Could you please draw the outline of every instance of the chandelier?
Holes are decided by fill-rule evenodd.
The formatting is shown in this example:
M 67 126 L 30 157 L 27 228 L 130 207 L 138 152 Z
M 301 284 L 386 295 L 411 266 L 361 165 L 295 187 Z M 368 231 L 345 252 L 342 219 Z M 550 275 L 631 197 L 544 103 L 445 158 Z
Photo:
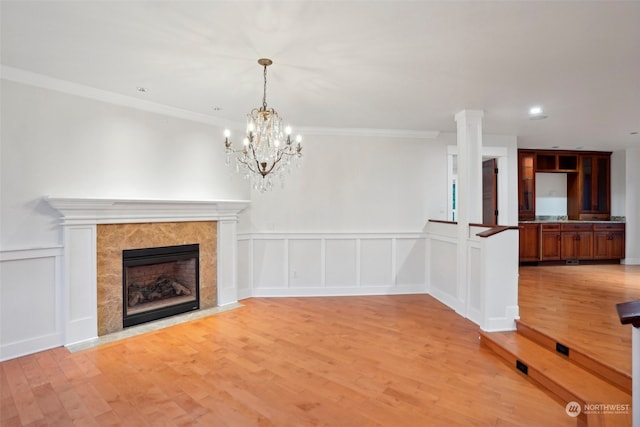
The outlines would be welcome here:
M 283 183 L 283 177 L 285 173 L 290 171 L 291 164 L 296 163 L 302 155 L 301 136 L 297 135 L 294 142 L 291 136 L 291 126 L 283 126 L 281 118 L 273 108 L 267 108 L 266 96 L 267 82 L 267 67 L 273 63 L 270 59 L 263 58 L 257 61 L 263 67 L 264 85 L 262 107 L 251 110 L 247 117 L 246 132 L 241 149 L 233 149 L 230 137 L 231 133 L 227 128 L 224 132 L 225 139 L 226 163 L 228 167 L 232 162 L 231 158 L 235 157 L 236 170 L 245 172 L 245 178 L 252 180 L 254 189 L 263 192 L 272 189 L 275 179 L 280 179 Z

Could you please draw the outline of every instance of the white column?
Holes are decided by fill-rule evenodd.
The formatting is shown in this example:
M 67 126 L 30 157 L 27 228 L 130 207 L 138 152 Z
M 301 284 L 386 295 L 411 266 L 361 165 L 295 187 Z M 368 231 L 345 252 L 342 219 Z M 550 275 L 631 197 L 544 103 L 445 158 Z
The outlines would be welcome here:
M 482 122 L 483 112 L 475 110 L 463 110 L 455 115 L 457 127 L 458 167 L 458 210 L 458 223 L 464 222 L 469 223 L 482 223 Z
M 87 225 L 64 225 L 64 252 L 63 299 L 64 344 L 68 345 L 96 338 L 98 336 L 97 329 L 97 286 L 96 227 L 95 223 Z
M 457 220 L 457 252 L 458 268 L 457 281 L 458 299 L 461 307 L 467 307 L 466 302 L 468 298 L 468 281 L 469 261 L 468 249 L 469 223 L 482 223 L 482 122 L 483 112 L 474 110 L 463 110 L 454 115 L 457 127 L 458 171 L 457 189 L 458 193 Z M 462 315 L 466 317 L 467 313 L 463 311 Z
M 218 305 L 221 306 L 234 303 L 238 301 L 237 269 L 237 246 L 236 229 L 237 219 L 230 220 L 226 219 L 218 221 L 217 238 L 217 283 Z

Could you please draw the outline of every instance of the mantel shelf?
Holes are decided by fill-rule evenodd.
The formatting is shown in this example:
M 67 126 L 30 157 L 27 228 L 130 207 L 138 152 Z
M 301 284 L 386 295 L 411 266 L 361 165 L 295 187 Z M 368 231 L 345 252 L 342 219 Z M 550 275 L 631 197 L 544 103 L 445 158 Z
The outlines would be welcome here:
M 182 221 L 205 220 L 237 220 L 237 215 L 244 209 L 249 206 L 250 202 L 243 200 L 238 201 L 220 200 L 171 200 L 84 198 L 47 197 L 43 198 L 55 209 L 59 212 L 62 218 L 62 223 L 68 225 L 142 222 Z

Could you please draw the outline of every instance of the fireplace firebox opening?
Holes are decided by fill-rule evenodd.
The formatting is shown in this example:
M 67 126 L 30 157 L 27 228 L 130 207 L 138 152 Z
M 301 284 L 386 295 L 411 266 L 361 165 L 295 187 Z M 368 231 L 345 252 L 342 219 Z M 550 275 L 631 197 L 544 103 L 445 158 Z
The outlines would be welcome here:
M 128 327 L 199 309 L 199 244 L 184 245 L 125 250 L 122 251 L 123 269 L 123 326 Z

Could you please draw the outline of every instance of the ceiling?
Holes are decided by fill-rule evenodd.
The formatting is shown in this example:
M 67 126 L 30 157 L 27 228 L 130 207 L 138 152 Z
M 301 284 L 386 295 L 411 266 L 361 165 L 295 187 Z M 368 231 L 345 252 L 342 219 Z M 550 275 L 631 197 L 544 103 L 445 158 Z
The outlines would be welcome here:
M 454 114 L 463 109 L 484 110 L 483 129 L 488 133 L 517 135 L 520 148 L 622 149 L 640 144 L 640 113 L 640 1 L 552 2 L 524 1 L 160 1 L 1 1 L 1 65 L 235 122 L 241 121 L 246 113 L 262 103 L 262 70 L 256 60 L 266 56 L 275 62 L 268 70 L 267 103 L 297 128 L 370 129 L 454 132 Z M 544 107 L 547 120 L 529 120 L 528 109 L 535 104 Z M 146 93 L 137 92 L 137 87 L 148 88 Z

